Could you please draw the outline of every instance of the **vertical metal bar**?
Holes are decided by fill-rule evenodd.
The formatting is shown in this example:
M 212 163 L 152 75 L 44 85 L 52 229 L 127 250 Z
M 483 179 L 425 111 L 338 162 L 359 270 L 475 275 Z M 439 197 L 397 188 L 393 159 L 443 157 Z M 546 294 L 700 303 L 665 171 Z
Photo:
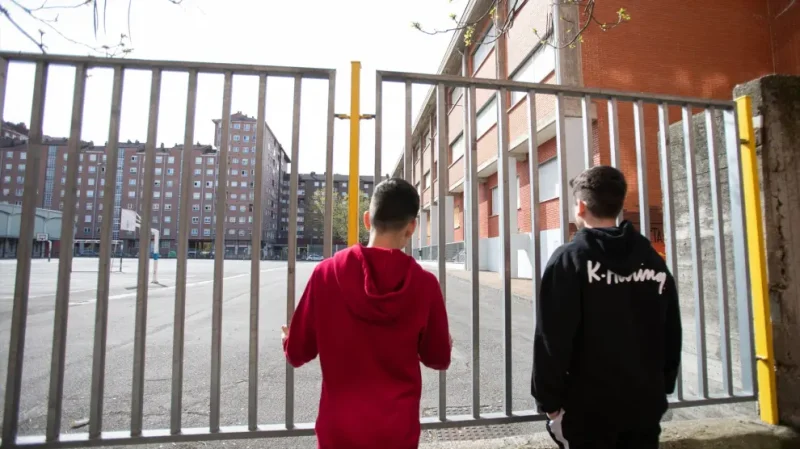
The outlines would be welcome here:
M 227 182 L 228 172 L 228 158 L 230 143 L 231 106 L 232 98 L 233 76 L 232 72 L 226 71 L 224 77 L 223 105 L 222 118 L 222 128 L 218 162 L 218 185 L 216 193 L 216 227 L 213 289 L 212 312 L 211 384 L 210 409 L 210 431 L 217 433 L 220 428 L 221 368 L 222 332 L 224 258 L 225 250 L 225 220 L 228 186 Z
M 360 184 L 359 169 L 360 131 L 360 78 L 361 64 L 357 61 L 351 61 L 351 68 L 350 130 L 349 178 L 348 191 L 348 236 L 347 245 L 352 246 L 358 243 L 359 240 L 360 220 L 358 216 L 360 195 L 359 184 Z M 293 159 L 292 164 L 296 165 L 297 161 Z
M 382 154 L 382 77 L 379 71 L 376 75 L 376 89 L 375 124 L 375 145 L 374 168 L 374 177 L 373 182 L 376 187 L 381 180 L 382 164 L 381 158 Z
M 618 102 L 616 98 L 610 98 L 607 103 L 609 128 L 609 138 L 610 152 L 611 166 L 615 168 L 621 168 L 620 153 L 619 123 L 618 114 Z
M 757 179 L 758 167 L 755 151 L 755 135 L 752 126 L 752 115 L 749 97 L 737 98 L 737 110 L 725 110 L 724 116 L 728 178 L 731 202 L 730 213 L 734 261 L 735 284 L 739 333 L 739 348 L 743 391 L 756 393 L 760 389 L 756 381 L 756 366 L 754 358 L 754 311 L 753 302 L 761 300 L 768 294 L 764 290 L 766 280 L 760 252 L 764 246 L 753 241 L 753 249 L 749 247 L 751 233 L 757 233 L 761 222 L 757 217 L 750 218 L 746 212 L 747 202 L 753 203 L 760 198 L 760 187 Z M 773 397 L 762 403 L 761 410 L 774 416 L 774 391 L 767 389 L 764 398 Z M 771 385 L 775 370 L 767 368 L 769 361 L 761 361 L 758 365 L 767 365 L 762 368 Z M 760 270 L 756 273 L 751 272 L 751 257 L 759 257 L 754 261 Z M 751 301 L 751 285 L 757 288 Z M 753 212 L 761 211 L 756 202 Z
M 335 87 L 336 75 L 334 71 L 329 75 L 328 88 L 327 135 L 326 160 L 326 167 L 325 210 L 325 215 L 323 219 L 324 225 L 323 234 L 324 240 L 323 245 L 323 257 L 328 258 L 332 256 L 333 252 L 333 231 L 332 227 L 334 179 L 333 172 L 334 138 L 335 102 Z
M 150 246 L 150 230 L 152 213 L 155 160 L 157 141 L 157 132 L 161 85 L 161 69 L 155 68 L 152 72 L 147 138 L 145 155 L 144 193 L 139 240 L 139 251 L 135 330 L 132 393 L 131 436 L 140 436 L 142 429 L 144 389 L 147 311 Z M 153 252 L 157 252 L 158 248 L 153 247 Z
M 559 167 L 559 213 L 561 237 L 561 244 L 568 242 L 570 233 L 569 208 L 570 200 L 568 194 L 568 188 L 566 146 L 565 113 L 564 100 L 563 93 L 556 94 L 556 133 L 557 155 Z
M 528 117 L 528 160 L 531 206 L 531 250 L 532 284 L 533 321 L 535 326 L 538 303 L 538 297 L 541 281 L 541 268 L 540 207 L 539 174 L 537 122 L 537 115 L 535 100 L 535 90 L 527 93 Z
M 663 224 L 665 240 L 667 266 L 673 276 L 677 279 L 678 258 L 675 229 L 674 194 L 672 178 L 672 166 L 670 154 L 669 117 L 669 111 L 667 103 L 661 103 L 659 107 L 659 140 L 661 177 L 663 200 Z M 677 398 L 680 402 L 683 398 L 682 375 L 682 369 L 679 369 L 677 383 Z
M 0 58 L 0 124 L 3 120 L 4 106 L 7 81 L 8 60 Z
M 438 266 L 438 276 L 443 298 L 447 299 L 446 290 L 447 279 L 446 264 L 446 243 L 447 235 L 446 212 L 447 204 L 446 197 L 449 193 L 448 170 L 448 138 L 447 125 L 448 115 L 446 99 L 446 87 L 443 83 L 436 86 L 436 129 L 438 157 L 438 172 L 437 176 L 438 186 L 437 190 L 438 196 L 438 230 L 438 252 L 437 256 Z M 447 421 L 446 371 L 442 369 L 439 373 L 439 401 L 438 412 L 440 421 Z M 432 205 L 435 198 L 431 196 Z
M 689 215 L 689 230 L 691 238 L 691 254 L 693 269 L 693 281 L 695 304 L 695 324 L 697 359 L 698 392 L 702 398 L 708 398 L 706 355 L 705 320 L 704 296 L 701 251 L 701 242 L 697 193 L 695 157 L 695 141 L 691 110 L 691 106 L 685 105 L 682 109 L 683 129 L 685 149 L 686 171 L 688 185 Z
M 252 210 L 253 224 L 251 251 L 250 317 L 249 340 L 248 429 L 252 431 L 257 429 L 258 413 L 258 364 L 260 277 L 261 244 L 262 240 L 263 196 L 263 188 L 264 154 L 267 150 L 265 146 L 267 74 L 260 74 L 259 79 L 256 144 L 255 192 L 254 205 Z
M 593 163 L 593 138 L 592 134 L 591 99 L 591 95 L 586 95 L 581 99 L 582 109 L 583 144 L 584 160 L 584 165 L 586 169 L 592 167 Z
M 6 383 L 5 405 L 3 419 L 2 441 L 10 445 L 14 444 L 17 435 L 23 370 L 24 352 L 32 253 L 32 247 L 35 218 L 38 196 L 39 168 L 41 161 L 43 130 L 43 121 L 48 73 L 48 65 L 44 62 L 37 62 L 35 72 L 30 131 L 28 145 L 28 156 L 25 174 L 22 213 L 17 251 L 17 266 L 14 290 Z
M 298 185 L 299 179 L 298 172 L 299 150 L 302 86 L 302 80 L 301 76 L 296 76 L 294 82 L 291 160 L 292 166 L 290 178 L 289 223 L 287 289 L 286 320 L 289 324 L 295 309 L 296 260 L 297 252 L 297 219 Z M 294 409 L 295 387 L 293 366 L 286 364 L 285 403 L 285 421 L 287 430 L 294 428 Z M 358 122 L 358 117 L 350 119 Z M 358 193 L 358 183 L 355 189 Z M 351 191 L 353 186 L 349 186 Z M 351 220 L 356 219 L 351 216 Z
M 478 205 L 477 140 L 476 125 L 477 121 L 476 102 L 476 87 L 466 87 L 464 94 L 466 100 L 465 107 L 467 116 L 465 129 L 466 141 L 468 191 L 465 191 L 465 202 L 468 206 L 469 215 L 465 217 L 465 221 L 469 222 L 467 244 L 469 245 L 471 293 L 472 367 L 472 414 L 474 418 L 479 419 L 481 414 L 480 391 L 480 293 L 479 270 L 480 266 L 479 255 L 479 214 Z
M 721 192 L 717 150 L 716 145 L 717 131 L 714 119 L 715 109 L 710 107 L 705 112 L 711 194 L 712 207 L 714 223 L 715 254 L 719 316 L 722 372 L 723 378 L 723 388 L 729 396 L 733 396 L 731 352 L 728 300 L 727 269 L 727 260 L 725 248 L 724 226 L 721 202 Z
M 102 429 L 104 397 L 104 383 L 107 337 L 110 270 L 101 270 L 98 275 L 94 341 L 92 363 L 92 369 L 89 434 L 90 438 L 96 438 L 100 436 Z M 114 69 L 114 77 L 110 110 L 109 133 L 108 141 L 106 146 L 107 166 L 105 177 L 107 189 L 113 185 L 116 189 L 116 176 L 118 165 L 120 123 L 124 74 L 124 68 L 117 65 Z M 113 219 L 103 222 L 100 248 L 101 254 L 106 250 L 110 251 L 112 240 Z M 114 210 L 114 195 L 106 195 L 103 202 L 105 210 Z M 77 177 L 77 168 L 75 172 Z
M 60 239 L 61 249 L 59 259 L 51 364 L 46 437 L 47 441 L 57 440 L 60 434 L 63 399 L 64 374 L 66 362 L 66 345 L 70 287 L 73 251 L 67 249 L 73 248 L 76 207 L 76 182 L 78 167 L 86 82 L 86 64 L 80 64 L 75 67 L 75 76 L 70 134 L 67 151 L 68 157 L 64 205 L 61 227 Z
M 512 298 L 511 285 L 511 214 L 516 212 L 516 207 L 511 208 L 509 194 L 510 185 L 509 172 L 509 139 L 507 93 L 506 89 L 501 89 L 497 95 L 498 109 L 498 182 L 501 204 L 499 230 L 502 248 L 501 263 L 503 310 L 504 385 L 504 410 L 507 417 L 513 413 L 512 354 L 511 302 Z
M 412 137 L 413 130 L 412 113 L 412 83 L 408 80 L 405 84 L 405 129 L 403 171 L 405 180 L 413 185 L 413 181 L 412 170 L 413 170 L 412 149 L 413 144 Z M 412 244 L 410 238 L 405 247 L 406 254 L 412 255 Z
M 650 236 L 650 218 L 648 188 L 647 166 L 645 140 L 643 102 L 639 100 L 633 103 L 635 130 L 637 160 L 637 170 L 639 201 L 640 225 L 639 230 L 642 235 L 649 238 Z
M 189 223 L 188 214 L 190 204 L 191 164 L 194 142 L 195 119 L 197 99 L 198 73 L 195 69 L 189 72 L 186 112 L 184 144 L 182 151 L 179 213 L 182 217 L 178 222 L 178 253 L 175 292 L 175 301 L 173 339 L 173 351 L 170 429 L 172 434 L 181 433 L 183 378 L 185 318 L 187 269 Z

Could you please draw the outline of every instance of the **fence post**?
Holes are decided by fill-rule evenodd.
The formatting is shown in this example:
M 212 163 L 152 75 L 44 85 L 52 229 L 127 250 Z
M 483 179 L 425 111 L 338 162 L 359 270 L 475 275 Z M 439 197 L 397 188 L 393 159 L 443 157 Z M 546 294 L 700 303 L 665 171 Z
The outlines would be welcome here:
M 348 236 L 347 240 L 348 246 L 354 245 L 358 242 L 359 232 L 359 187 L 360 183 L 359 174 L 359 155 L 360 133 L 360 79 L 361 63 L 354 60 L 351 64 L 351 93 L 350 116 L 350 159 L 349 174 L 348 197 Z
M 760 193 L 760 186 L 755 136 L 752 119 L 751 97 L 745 96 L 736 99 L 739 131 L 741 136 L 740 147 L 742 155 L 742 186 L 744 197 L 751 286 L 751 297 L 753 313 L 759 412 L 761 419 L 766 423 L 774 425 L 778 423 L 777 394 L 772 329 L 768 291 L 765 249 Z

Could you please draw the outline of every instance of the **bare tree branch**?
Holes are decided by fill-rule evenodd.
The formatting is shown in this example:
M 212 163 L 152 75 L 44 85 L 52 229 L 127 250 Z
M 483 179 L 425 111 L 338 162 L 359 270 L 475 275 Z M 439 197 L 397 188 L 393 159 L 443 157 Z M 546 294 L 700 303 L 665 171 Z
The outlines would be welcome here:
M 590 25 L 596 25 L 603 31 L 608 31 L 632 19 L 625 8 L 618 9 L 615 21 L 605 22 L 598 19 L 595 14 L 595 8 L 596 0 L 556 0 L 550 6 L 571 5 L 583 5 L 583 21 L 579 18 L 577 23 L 565 18 L 560 19 L 574 28 L 566 29 L 568 34 L 572 34 L 573 29 L 578 30 L 568 42 L 558 43 L 559 38 L 553 31 L 554 27 L 552 13 L 548 13 L 545 32 L 541 35 L 537 29 L 532 30 L 541 43 L 558 49 L 569 48 L 574 48 L 578 42 L 583 42 L 583 35 Z M 454 13 L 449 16 L 458 25 L 454 27 L 442 30 L 436 29 L 430 30 L 426 29 L 418 22 L 413 22 L 412 27 L 428 35 L 435 35 L 460 31 L 464 31 L 464 43 L 469 47 L 473 42 L 475 29 L 483 23 L 487 17 L 491 16 L 495 24 L 495 35 L 485 37 L 481 44 L 491 44 L 512 28 L 516 14 L 515 7 L 522 0 L 512 0 L 513 4 L 509 9 L 508 16 L 505 21 L 501 21 L 497 13 L 500 0 L 493 0 L 484 14 L 472 21 L 466 22 L 459 22 Z
M 44 43 L 46 32 L 41 29 L 38 30 L 40 37 L 38 41 L 13 17 L 12 13 L 3 3 L 14 6 L 31 19 L 40 24 L 44 25 L 45 29 L 52 31 L 62 39 L 70 43 L 86 48 L 92 54 L 101 54 L 107 57 L 124 56 L 132 52 L 130 33 L 131 23 L 132 0 L 129 0 L 127 11 L 127 33 L 121 33 L 119 41 L 113 44 L 101 43 L 91 44 L 71 37 L 61 31 L 57 25 L 59 17 L 57 11 L 74 10 L 84 7 L 91 7 L 92 20 L 95 40 L 98 40 L 98 32 L 101 26 L 103 34 L 107 33 L 106 22 L 108 10 L 108 0 L 102 0 L 102 12 L 101 9 L 100 0 L 81 0 L 67 5 L 48 5 L 48 0 L 44 0 L 41 5 L 34 7 L 25 6 L 20 0 L 0 0 L 0 19 L 5 18 L 24 36 L 38 47 L 41 52 L 46 53 L 47 47 Z M 174 5 L 181 5 L 184 0 L 164 0 Z M 50 15 L 56 11 L 56 16 Z

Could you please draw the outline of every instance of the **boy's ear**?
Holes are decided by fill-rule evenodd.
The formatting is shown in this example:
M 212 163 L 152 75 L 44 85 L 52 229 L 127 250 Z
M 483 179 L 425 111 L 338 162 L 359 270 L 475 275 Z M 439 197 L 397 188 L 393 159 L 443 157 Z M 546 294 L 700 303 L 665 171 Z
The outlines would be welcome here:
M 371 223 L 369 211 L 365 211 L 363 215 L 363 223 L 367 231 L 371 231 Z
M 417 223 L 416 219 L 414 220 L 413 220 L 407 225 L 405 235 L 406 238 L 411 238 L 413 235 L 416 229 Z

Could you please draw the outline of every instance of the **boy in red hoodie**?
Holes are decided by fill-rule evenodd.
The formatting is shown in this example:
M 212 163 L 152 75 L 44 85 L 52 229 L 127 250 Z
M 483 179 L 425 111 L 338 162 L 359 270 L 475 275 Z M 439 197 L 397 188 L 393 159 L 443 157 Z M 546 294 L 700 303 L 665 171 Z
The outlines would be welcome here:
M 420 204 L 419 195 L 414 187 L 402 179 L 393 178 L 382 182 L 375 187 L 368 212 L 364 213 L 364 224 L 370 232 L 369 244 L 353 246 L 320 263 L 314 270 L 292 318 L 289 328 L 283 327 L 283 346 L 287 360 L 293 367 L 299 367 L 319 356 L 322 373 L 322 389 L 316 428 L 319 449 L 410 449 L 418 447 L 420 434 L 421 362 L 431 369 L 444 370 L 450 366 L 452 344 L 444 302 L 438 280 L 402 250 L 414 232 Z

